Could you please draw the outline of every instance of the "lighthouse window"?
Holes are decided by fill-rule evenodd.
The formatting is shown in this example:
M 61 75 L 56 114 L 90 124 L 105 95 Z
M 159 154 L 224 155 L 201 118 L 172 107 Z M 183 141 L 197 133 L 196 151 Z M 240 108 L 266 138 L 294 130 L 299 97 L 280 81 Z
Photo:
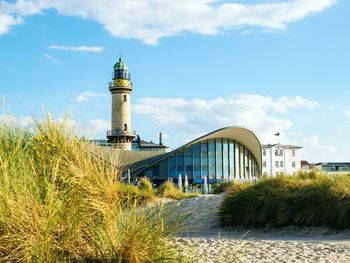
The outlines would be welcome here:
M 124 131 L 128 130 L 127 129 L 127 124 L 124 124 Z
M 128 101 L 127 100 L 127 95 L 124 95 L 124 102 Z

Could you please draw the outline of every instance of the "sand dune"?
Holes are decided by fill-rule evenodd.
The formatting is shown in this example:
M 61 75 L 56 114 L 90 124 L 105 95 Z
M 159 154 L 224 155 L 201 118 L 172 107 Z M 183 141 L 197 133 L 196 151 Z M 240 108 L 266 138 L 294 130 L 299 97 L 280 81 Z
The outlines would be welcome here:
M 292 227 L 281 229 L 271 229 L 267 230 L 249 229 L 220 228 L 218 214 L 217 214 L 223 195 L 208 195 L 195 198 L 172 202 L 176 207 L 177 213 L 181 214 L 194 211 L 192 216 L 187 219 L 187 223 L 188 227 L 181 232 L 177 237 L 172 240 L 178 246 L 180 251 L 185 255 L 194 255 L 198 262 L 291 262 L 331 262 L 333 263 L 350 262 L 350 232 L 336 232 L 319 228 L 298 228 Z

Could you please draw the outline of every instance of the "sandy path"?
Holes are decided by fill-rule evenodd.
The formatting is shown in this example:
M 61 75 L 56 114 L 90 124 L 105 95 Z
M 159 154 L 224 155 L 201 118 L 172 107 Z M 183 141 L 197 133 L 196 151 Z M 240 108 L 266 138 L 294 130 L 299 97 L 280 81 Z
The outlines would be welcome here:
M 350 232 L 335 233 L 316 228 L 309 228 L 305 229 L 295 228 L 290 228 L 270 230 L 258 230 L 238 229 L 220 228 L 217 214 L 223 195 L 208 195 L 197 198 L 193 198 L 174 202 L 178 214 L 194 211 L 191 217 L 187 219 L 187 228 L 175 238 L 171 241 L 177 244 L 184 255 L 194 255 L 198 262 L 290 262 L 330 262 L 335 263 L 350 262 Z

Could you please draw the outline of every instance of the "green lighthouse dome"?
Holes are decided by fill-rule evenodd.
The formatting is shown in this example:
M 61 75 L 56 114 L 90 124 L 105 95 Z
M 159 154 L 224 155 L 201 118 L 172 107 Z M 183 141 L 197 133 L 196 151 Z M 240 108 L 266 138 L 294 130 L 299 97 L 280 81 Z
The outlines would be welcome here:
M 114 65 L 114 69 L 123 69 L 127 70 L 128 68 L 126 64 L 122 59 L 123 58 L 119 58 L 119 61 Z

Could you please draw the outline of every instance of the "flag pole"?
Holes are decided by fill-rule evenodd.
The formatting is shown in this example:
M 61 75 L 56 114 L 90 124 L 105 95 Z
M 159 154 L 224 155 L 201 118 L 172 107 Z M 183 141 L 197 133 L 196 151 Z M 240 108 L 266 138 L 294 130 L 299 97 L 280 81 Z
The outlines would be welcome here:
M 280 144 L 280 132 L 279 132 L 274 135 L 278 137 L 278 144 Z

